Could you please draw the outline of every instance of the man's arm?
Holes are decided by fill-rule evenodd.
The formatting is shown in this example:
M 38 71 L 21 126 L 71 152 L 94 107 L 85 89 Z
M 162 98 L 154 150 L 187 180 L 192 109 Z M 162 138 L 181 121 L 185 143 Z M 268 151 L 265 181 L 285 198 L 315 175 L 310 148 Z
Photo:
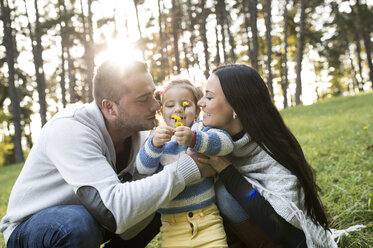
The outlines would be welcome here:
M 187 155 L 181 156 L 177 167 L 175 162 L 160 172 L 152 176 L 136 181 L 121 183 L 111 165 L 104 155 L 107 151 L 102 148 L 102 140 L 95 130 L 86 127 L 82 124 L 72 120 L 64 121 L 57 121 L 53 123 L 49 135 L 49 140 L 46 144 L 45 151 L 49 158 L 55 164 L 57 169 L 66 182 L 70 185 L 82 203 L 102 226 L 111 231 L 119 234 L 124 232 L 137 223 L 149 216 L 184 189 L 185 185 L 197 180 L 201 177 L 198 167 L 192 158 Z

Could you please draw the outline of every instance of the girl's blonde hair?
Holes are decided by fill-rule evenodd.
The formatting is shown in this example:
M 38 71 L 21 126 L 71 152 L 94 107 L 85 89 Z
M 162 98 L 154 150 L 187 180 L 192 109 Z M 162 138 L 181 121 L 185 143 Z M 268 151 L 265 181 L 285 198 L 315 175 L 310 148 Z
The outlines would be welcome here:
M 195 99 L 195 103 L 196 103 L 202 98 L 203 94 L 201 90 L 192 84 L 189 80 L 185 79 L 176 79 L 178 80 L 173 80 L 166 84 L 160 96 L 162 105 L 164 101 L 164 99 L 163 99 L 166 92 L 170 89 L 174 87 L 183 87 L 190 90 L 193 94 Z

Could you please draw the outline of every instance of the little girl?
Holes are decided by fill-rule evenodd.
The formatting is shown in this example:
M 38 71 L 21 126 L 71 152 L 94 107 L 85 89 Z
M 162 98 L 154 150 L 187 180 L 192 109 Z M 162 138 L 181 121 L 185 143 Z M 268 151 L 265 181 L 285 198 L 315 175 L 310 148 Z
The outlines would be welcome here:
M 195 152 L 212 155 L 223 156 L 233 152 L 233 141 L 227 132 L 221 130 L 203 126 L 201 121 L 196 122 L 201 108 L 197 107 L 198 100 L 202 97 L 202 92 L 187 80 L 173 80 L 166 86 L 161 97 L 162 106 L 161 111 L 164 120 L 167 125 L 159 126 L 144 144 L 136 158 L 136 167 L 139 173 L 150 175 L 160 170 L 165 166 L 178 160 L 180 154 L 185 153 L 188 148 Z M 226 238 L 221 217 L 215 203 L 214 178 L 202 178 L 193 184 L 188 186 L 177 196 L 160 209 L 162 224 L 161 230 L 162 236 L 162 247 L 227 247 Z

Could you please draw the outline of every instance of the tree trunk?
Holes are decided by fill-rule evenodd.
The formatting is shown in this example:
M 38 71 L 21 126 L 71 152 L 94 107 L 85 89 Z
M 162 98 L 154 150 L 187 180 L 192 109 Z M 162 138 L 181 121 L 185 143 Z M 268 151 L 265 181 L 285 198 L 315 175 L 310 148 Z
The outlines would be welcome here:
M 219 25 L 221 27 L 220 32 L 221 30 L 222 39 L 221 44 L 222 42 L 222 46 L 223 52 L 224 62 L 227 62 L 228 58 L 227 59 L 226 46 L 225 30 L 224 19 L 224 14 L 225 4 L 225 0 L 218 0 L 217 3 L 216 8 Z M 205 20 L 204 21 L 205 23 Z
M 161 7 L 161 0 L 157 0 L 158 6 L 158 10 L 159 18 L 158 16 L 159 32 L 159 43 L 161 58 L 161 68 L 165 70 L 168 75 L 169 73 L 169 67 L 168 60 L 165 55 L 165 48 L 164 44 L 168 43 L 167 42 L 164 37 L 163 28 L 162 16 Z
M 93 91 L 92 82 L 93 82 L 94 66 L 95 66 L 94 61 L 95 53 L 94 48 L 93 33 L 92 12 L 92 0 L 88 0 L 88 30 L 89 38 L 87 46 L 86 54 L 87 74 L 88 94 L 88 100 L 89 102 L 93 101 Z
M 231 31 L 230 32 L 231 20 L 229 12 L 227 12 L 224 6 L 224 10 L 227 29 L 229 42 L 230 46 L 230 54 L 231 60 L 233 63 L 236 62 L 237 59 L 235 53 L 235 43 L 234 38 Z
M 289 0 L 287 0 L 285 1 L 284 20 L 284 77 L 282 85 L 284 101 L 283 100 L 284 108 L 287 108 L 288 106 L 287 94 L 288 82 L 288 78 L 287 74 L 288 74 L 287 62 L 287 58 L 288 40 L 288 11 L 287 7 Z
M 274 97 L 273 85 L 272 78 L 272 69 L 271 65 L 272 57 L 272 45 L 271 26 L 271 0 L 267 0 L 266 3 L 267 10 L 266 21 L 266 29 L 267 49 L 267 63 L 268 77 L 267 81 L 268 87 L 271 95 L 272 101 Z
M 305 0 L 301 0 L 300 3 L 301 14 L 300 17 L 300 27 L 298 43 L 297 58 L 297 64 L 296 75 L 297 73 L 296 83 L 295 104 L 297 105 L 301 104 L 302 86 L 301 76 L 302 66 L 303 53 L 304 45 L 304 41 L 305 21 L 305 12 L 306 4 Z
M 45 77 L 43 67 L 43 61 L 42 57 L 43 49 L 41 43 L 41 31 L 37 1 L 38 0 L 34 0 L 35 13 L 36 17 L 35 22 L 35 33 L 33 32 L 30 20 L 28 15 L 27 8 L 26 0 L 24 0 L 26 11 L 26 15 L 28 19 L 28 25 L 29 29 L 32 48 L 34 60 L 35 71 L 37 84 L 37 88 L 39 99 L 40 111 L 41 121 L 42 127 L 46 122 L 46 92 L 45 94 L 46 86 Z
M 139 39 L 140 43 L 144 42 L 143 41 L 143 38 L 140 24 L 138 12 L 138 5 L 143 3 L 145 1 L 133 0 L 135 8 L 136 17 L 137 21 L 138 30 L 140 38 Z M 142 53 L 143 60 L 144 58 L 145 60 L 145 56 L 143 48 L 142 49 L 141 47 Z M 140 46 L 142 47 L 142 45 Z
M 65 79 L 66 73 L 66 69 L 65 62 L 66 64 L 65 54 L 66 34 L 65 35 L 66 29 L 65 31 L 66 24 L 65 17 L 66 19 L 65 12 L 65 7 L 64 0 L 60 0 L 58 5 L 60 5 L 58 9 L 59 11 L 60 21 L 60 25 L 61 45 L 61 79 L 60 83 L 62 98 L 62 103 L 64 108 L 65 108 L 67 104 L 66 97 L 66 77 Z M 63 8 L 63 12 L 61 11 L 61 7 Z
M 70 103 L 75 103 L 78 99 L 77 100 L 77 95 L 75 89 L 75 77 L 74 70 L 75 72 L 74 66 L 74 62 L 71 56 L 70 49 L 70 45 L 71 47 L 70 40 L 69 43 L 66 48 L 67 57 L 68 71 L 69 83 L 69 87 Z
M 244 0 L 242 4 L 242 8 L 244 16 L 244 21 L 245 31 L 247 35 L 248 54 L 251 64 L 252 64 L 254 59 L 253 58 L 253 53 L 251 47 L 251 39 L 249 35 L 249 22 L 248 18 L 250 18 L 246 15 L 249 15 L 249 10 L 248 3 L 247 1 L 249 0 Z
M 205 60 L 205 76 L 207 79 L 210 73 L 209 64 L 209 56 L 208 47 L 206 27 L 206 21 L 207 17 L 206 13 L 205 4 L 206 0 L 201 0 L 201 23 L 201 34 L 204 48 Z
M 362 65 L 361 50 L 360 41 L 358 33 L 356 29 L 353 30 L 354 36 L 354 38 L 356 46 L 356 55 L 358 60 L 358 64 L 360 80 L 358 80 L 358 88 L 360 92 L 363 91 L 363 84 L 364 80 L 362 72 Z
M 13 120 L 14 130 L 13 142 L 14 146 L 14 159 L 15 163 L 19 163 L 24 161 L 21 141 L 22 137 L 21 120 L 21 111 L 19 99 L 16 88 L 15 83 L 15 69 L 14 62 L 16 54 L 15 49 L 15 40 L 13 35 L 13 31 L 11 25 L 10 13 L 10 9 L 7 0 L 0 0 L 1 10 L 1 19 L 3 23 L 4 29 L 4 34 L 3 41 L 6 48 L 6 60 L 8 67 L 8 90 L 11 102 L 12 122 Z
M 249 0 L 250 21 L 250 23 L 252 34 L 253 50 L 252 48 L 253 57 L 252 55 L 253 59 L 252 64 L 255 69 L 258 70 L 258 54 L 259 48 L 258 41 L 257 22 L 257 0 Z
M 179 12 L 179 6 L 176 5 L 176 0 L 172 0 L 172 29 L 173 37 L 174 49 L 175 63 L 177 71 L 177 74 L 180 74 L 181 70 L 180 65 L 180 58 L 178 44 L 178 37 L 179 17 L 180 13 Z
M 371 83 L 371 87 L 373 90 L 373 67 L 371 53 L 370 30 L 370 26 L 367 26 L 366 21 L 365 23 L 364 17 L 368 15 L 366 15 L 367 10 L 365 9 L 369 8 L 365 5 L 364 4 L 364 9 L 362 9 L 363 6 L 361 5 L 359 0 L 357 0 L 356 3 L 358 11 L 359 20 L 362 27 L 361 29 L 364 45 L 366 51 L 367 61 L 369 69 L 369 76 Z
M 216 52 L 215 63 L 216 65 L 220 65 L 221 61 L 220 54 L 219 42 L 218 31 L 217 26 L 216 24 L 215 28 L 216 46 Z
M 194 52 L 194 47 L 196 46 L 195 42 L 196 38 L 194 24 L 194 19 L 192 13 L 192 5 L 191 0 L 187 0 L 187 4 L 188 8 L 187 13 L 188 11 L 188 17 L 189 21 L 188 25 L 188 29 L 190 33 L 190 48 L 189 48 L 192 54 L 193 61 L 192 62 L 193 67 L 195 64 L 199 65 L 198 53 Z

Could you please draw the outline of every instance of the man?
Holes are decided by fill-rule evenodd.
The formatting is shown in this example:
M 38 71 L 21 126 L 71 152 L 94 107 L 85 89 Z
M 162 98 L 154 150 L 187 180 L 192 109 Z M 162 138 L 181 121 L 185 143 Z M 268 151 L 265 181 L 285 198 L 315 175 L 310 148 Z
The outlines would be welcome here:
M 148 133 L 140 131 L 153 128 L 156 112 L 160 107 L 154 96 L 155 87 L 151 76 L 148 72 L 144 63 L 134 62 L 126 66 L 107 61 L 98 68 L 94 80 L 94 103 L 78 106 L 72 106 L 55 115 L 42 129 L 39 140 L 34 145 L 12 190 L 6 216 L 1 220 L 0 230 L 3 234 L 8 248 L 17 247 L 98 247 L 104 242 L 111 240 L 105 247 L 144 247 L 159 230 L 159 216 L 154 214 L 159 207 L 175 196 L 183 190 L 186 185 L 211 172 L 200 164 L 201 172 L 192 158 L 186 154 L 180 158 L 177 166 L 167 166 L 162 172 L 143 179 L 135 170 L 133 162 Z

